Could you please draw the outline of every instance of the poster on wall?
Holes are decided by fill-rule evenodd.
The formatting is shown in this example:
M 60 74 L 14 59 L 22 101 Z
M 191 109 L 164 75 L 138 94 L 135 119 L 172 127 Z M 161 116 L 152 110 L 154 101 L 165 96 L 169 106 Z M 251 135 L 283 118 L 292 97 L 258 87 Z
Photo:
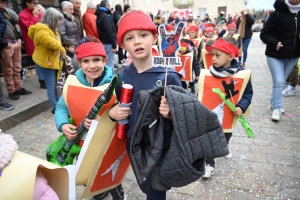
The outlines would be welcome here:
M 180 18 L 188 19 L 189 18 L 189 14 L 191 11 L 191 9 L 176 9 L 178 10 L 173 10 L 174 17 L 177 13 Z

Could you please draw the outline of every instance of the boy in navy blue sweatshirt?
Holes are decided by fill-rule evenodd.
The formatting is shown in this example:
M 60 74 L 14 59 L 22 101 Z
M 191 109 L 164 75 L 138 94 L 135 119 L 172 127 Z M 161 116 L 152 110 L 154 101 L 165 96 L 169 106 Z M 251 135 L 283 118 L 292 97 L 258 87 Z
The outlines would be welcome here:
M 127 128 L 127 133 L 126 137 L 127 141 L 127 151 L 129 155 L 130 141 L 140 113 L 138 106 L 138 94 L 140 90 L 147 90 L 156 88 L 164 85 L 165 75 L 165 68 L 161 67 L 153 67 L 152 60 L 152 45 L 156 44 L 158 37 L 156 28 L 150 17 L 142 11 L 133 11 L 122 16 L 119 22 L 119 29 L 117 38 L 119 46 L 129 52 L 132 57 L 132 63 L 119 72 L 120 78 L 119 84 L 116 88 L 116 97 L 120 100 L 121 84 L 131 84 L 133 87 L 132 101 L 131 108 L 127 107 L 120 107 L 118 104 L 110 110 L 109 114 L 112 119 L 119 120 L 128 118 L 129 122 Z M 142 191 L 147 195 L 147 199 L 160 200 L 166 200 L 166 191 L 160 191 L 153 189 L 151 181 L 151 177 L 147 178 L 143 183 L 138 183 Z M 170 68 L 168 70 L 167 85 L 174 85 L 181 86 L 181 76 L 174 70 Z M 171 119 L 169 106 L 166 98 L 162 96 L 159 110 L 163 117 Z

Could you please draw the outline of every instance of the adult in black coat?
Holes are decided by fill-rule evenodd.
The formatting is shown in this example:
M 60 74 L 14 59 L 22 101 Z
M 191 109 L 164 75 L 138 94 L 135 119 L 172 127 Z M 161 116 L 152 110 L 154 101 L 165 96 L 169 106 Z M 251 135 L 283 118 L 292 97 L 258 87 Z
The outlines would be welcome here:
M 108 0 L 102 0 L 100 4 L 100 7 L 96 10 L 95 14 L 97 15 L 96 24 L 98 33 L 100 38 L 99 38 L 102 43 L 103 43 L 108 59 L 106 65 L 110 67 L 114 72 L 114 58 L 116 51 L 117 44 L 116 43 L 116 32 L 114 24 L 112 19 L 110 7 L 110 4 Z
M 115 10 L 113 14 L 113 21 L 115 26 L 116 34 L 118 31 L 118 23 L 123 13 L 122 10 L 122 6 L 120 4 L 116 4 L 118 5 L 115 5 Z M 122 48 L 120 47 L 118 47 L 118 63 L 124 65 L 126 64 L 126 60 L 124 60 L 124 53 Z
M 300 17 L 299 13 L 300 9 L 300 1 L 290 0 L 286 1 L 282 0 L 276 0 L 274 4 L 275 11 L 271 13 L 262 30 L 260 36 L 261 40 L 266 44 L 266 49 L 265 54 L 267 58 L 267 62 L 272 76 L 273 82 L 272 101 L 273 111 L 271 119 L 275 121 L 279 121 L 282 110 L 282 92 L 285 82 L 285 81 L 296 64 L 300 56 L 300 41 L 299 37 L 300 33 Z

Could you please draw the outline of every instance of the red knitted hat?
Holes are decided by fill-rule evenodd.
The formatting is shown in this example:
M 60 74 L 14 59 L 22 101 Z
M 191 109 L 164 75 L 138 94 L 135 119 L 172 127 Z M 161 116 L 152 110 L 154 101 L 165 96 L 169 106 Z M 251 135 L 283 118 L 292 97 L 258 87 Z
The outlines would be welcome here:
M 168 31 L 172 31 L 173 29 L 172 25 L 168 24 L 167 26 L 166 24 L 166 30 Z
M 148 15 L 141 11 L 133 11 L 124 15 L 121 19 L 119 23 L 118 29 L 117 40 L 118 45 L 120 46 L 123 41 L 123 38 L 125 34 L 129 31 L 134 30 L 147 30 L 151 31 L 155 34 L 157 34 L 157 30 L 155 25 L 152 21 L 149 15 Z
M 192 32 L 190 31 L 198 32 L 198 27 L 196 26 L 190 26 L 187 32 Z
M 235 55 L 233 56 L 237 57 L 239 56 L 239 52 L 238 48 L 234 45 L 222 39 L 217 39 L 212 46 L 212 48 L 214 48 L 221 51 L 226 53 L 230 55 Z
M 232 28 L 236 28 L 236 25 L 233 23 L 232 23 L 227 26 L 227 30 L 230 30 Z
M 80 45 L 76 48 L 76 54 L 77 60 L 81 60 L 83 58 L 90 56 L 100 56 L 107 57 L 105 50 L 105 49 L 102 43 L 87 42 Z
M 215 32 L 214 28 L 209 27 L 206 29 L 206 33 L 214 33 Z

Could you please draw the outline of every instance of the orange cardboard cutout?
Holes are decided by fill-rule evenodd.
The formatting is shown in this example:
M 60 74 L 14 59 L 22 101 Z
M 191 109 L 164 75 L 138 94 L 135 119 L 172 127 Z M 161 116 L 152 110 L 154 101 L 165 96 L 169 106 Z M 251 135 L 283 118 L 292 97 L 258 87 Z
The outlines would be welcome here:
M 89 130 L 88 134 L 92 134 L 91 139 L 83 144 L 85 146 L 81 147 L 86 151 L 81 151 L 79 157 L 81 157 L 76 164 L 77 168 L 76 181 L 76 185 L 86 185 L 85 189 L 80 198 L 87 198 L 110 189 L 121 183 L 127 172 L 130 162 L 129 158 L 126 152 L 126 139 L 118 139 L 115 135 L 115 129 L 116 123 L 111 121 L 108 112 L 110 107 L 115 103 L 116 99 L 114 94 L 109 103 L 103 106 L 103 107 L 99 114 L 101 118 L 94 130 Z M 78 126 L 87 115 L 91 108 L 95 103 L 99 95 L 106 89 L 109 84 L 97 87 L 88 87 L 80 83 L 75 76 L 70 75 L 68 78 L 64 87 L 64 96 L 70 113 L 74 120 L 76 126 Z M 108 175 L 99 179 L 97 172 L 104 169 L 107 170 L 113 164 L 112 160 L 116 160 L 122 156 L 125 151 L 125 153 L 118 167 L 114 180 L 107 180 Z M 102 178 L 106 178 L 104 182 Z
M 192 72 L 193 56 L 193 52 L 192 52 L 182 55 L 178 53 L 177 55 L 181 60 L 182 65 L 180 66 L 175 66 L 174 69 L 179 73 L 183 75 L 182 77 L 182 81 L 192 81 Z
M 211 53 L 207 52 L 207 51 L 206 49 L 202 49 L 201 52 L 201 53 L 203 60 L 204 67 L 205 69 L 209 69 L 212 65 L 213 64 L 212 59 L 213 58 Z
M 245 70 L 241 71 L 234 75 L 230 77 L 222 78 L 217 78 L 212 75 L 209 70 L 203 69 L 201 72 L 199 80 L 199 88 L 198 99 L 209 109 L 215 112 L 218 116 L 223 128 L 224 132 L 232 132 L 235 125 L 236 119 L 232 112 L 227 105 L 223 103 L 222 99 L 216 93 L 212 92 L 212 88 L 219 88 L 225 95 L 226 92 L 221 81 L 225 81 L 228 85 L 232 79 L 234 83 L 234 90 L 239 92 L 231 98 L 228 99 L 235 105 L 241 98 L 248 82 L 251 74 L 251 70 Z

